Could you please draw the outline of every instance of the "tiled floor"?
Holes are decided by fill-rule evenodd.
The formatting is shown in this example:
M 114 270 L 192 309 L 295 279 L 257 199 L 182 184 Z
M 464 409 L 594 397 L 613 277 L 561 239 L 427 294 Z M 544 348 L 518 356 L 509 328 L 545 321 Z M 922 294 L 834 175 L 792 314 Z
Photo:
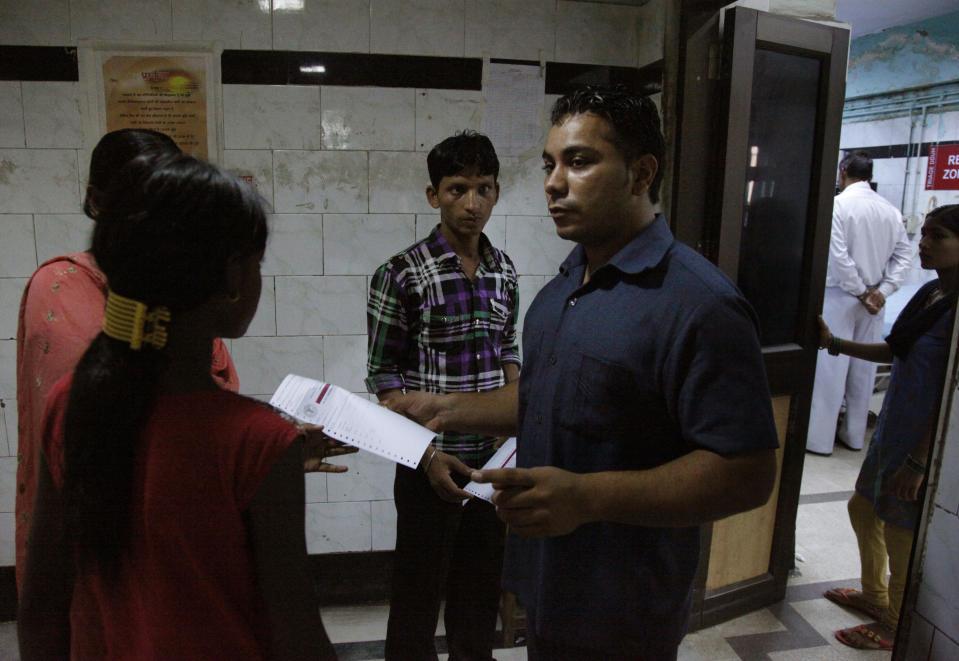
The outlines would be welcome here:
M 844 610 L 822 598 L 823 591 L 835 585 L 856 585 L 859 568 L 855 539 L 846 514 L 846 503 L 854 484 L 863 455 L 838 446 L 832 457 L 806 456 L 797 527 L 797 569 L 789 584 L 786 599 L 778 604 L 687 636 L 680 649 L 679 658 L 685 661 L 809 661 L 813 660 L 834 661 L 862 659 L 881 661 L 891 658 L 888 653 L 851 650 L 837 642 L 832 633 L 835 629 L 865 622 L 865 618 Z M 388 606 L 380 605 L 323 609 L 323 620 L 342 660 L 366 660 L 382 658 Z M 0 659 L 17 660 L 15 623 L 2 623 L 0 627 Z M 518 661 L 527 659 L 524 647 L 495 650 L 498 661 Z M 438 649 L 445 650 L 442 620 L 438 630 Z

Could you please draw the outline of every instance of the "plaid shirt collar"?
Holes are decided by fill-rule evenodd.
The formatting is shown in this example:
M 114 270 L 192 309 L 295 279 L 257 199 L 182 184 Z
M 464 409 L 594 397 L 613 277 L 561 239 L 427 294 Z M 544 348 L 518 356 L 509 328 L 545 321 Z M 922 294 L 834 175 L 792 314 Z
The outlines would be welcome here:
M 441 231 L 441 225 L 438 224 L 432 231 L 426 241 L 426 247 L 432 257 L 439 261 L 452 261 L 458 264 L 459 258 L 446 238 Z M 485 233 L 481 233 L 479 241 L 479 251 L 483 265 L 488 271 L 500 273 L 503 271 L 502 259 L 499 253 L 492 245 Z

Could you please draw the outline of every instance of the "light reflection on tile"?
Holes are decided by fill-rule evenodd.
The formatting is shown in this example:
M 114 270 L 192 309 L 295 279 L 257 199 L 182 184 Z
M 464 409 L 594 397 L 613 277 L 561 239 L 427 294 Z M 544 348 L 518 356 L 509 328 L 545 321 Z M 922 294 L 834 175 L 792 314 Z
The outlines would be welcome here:
M 219 41 L 225 49 L 270 49 L 272 45 L 272 25 L 269 2 L 252 0 L 172 0 L 172 23 L 173 41 Z
M 273 24 L 274 48 L 278 50 L 298 50 L 340 52 L 369 52 L 370 33 L 369 0 L 306 0 L 294 3 L 286 1 L 273 0 Z
M 412 150 L 414 141 L 414 89 L 324 86 L 322 90 L 323 149 L 372 150 Z

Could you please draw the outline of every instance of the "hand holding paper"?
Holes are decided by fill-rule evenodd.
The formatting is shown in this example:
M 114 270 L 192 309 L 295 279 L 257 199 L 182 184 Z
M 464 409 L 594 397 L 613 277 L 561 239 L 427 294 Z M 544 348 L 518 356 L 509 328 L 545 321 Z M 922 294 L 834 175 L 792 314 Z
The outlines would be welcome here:
M 528 469 L 508 468 L 474 471 L 472 475 L 474 482 L 491 485 L 495 491 L 492 500 L 497 509 L 497 516 L 510 526 L 510 530 L 524 537 L 548 537 L 568 534 L 589 520 L 586 508 L 589 496 L 587 490 L 583 488 L 583 476 L 554 467 L 547 466 Z
M 284 380 L 270 401 L 273 406 L 302 422 L 321 425 L 325 434 L 336 440 L 374 453 L 397 463 L 416 468 L 435 433 L 400 415 L 331 384 L 290 374 Z
M 342 473 L 348 470 L 346 466 L 327 463 L 323 460 L 329 457 L 340 456 L 357 452 L 358 448 L 345 445 L 322 432 L 324 427 L 305 423 L 298 425 L 304 434 L 304 472 L 319 472 Z

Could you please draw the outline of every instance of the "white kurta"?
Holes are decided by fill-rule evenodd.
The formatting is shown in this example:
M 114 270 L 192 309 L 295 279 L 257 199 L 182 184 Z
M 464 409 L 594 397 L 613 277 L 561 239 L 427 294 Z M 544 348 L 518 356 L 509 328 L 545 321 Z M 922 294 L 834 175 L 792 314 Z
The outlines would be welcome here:
M 832 231 L 822 316 L 835 336 L 857 342 L 872 343 L 881 341 L 884 314 L 871 315 L 857 297 L 871 287 L 877 287 L 886 298 L 897 290 L 910 267 L 914 252 L 906 234 L 899 211 L 869 187 L 867 182 L 857 182 L 848 186 L 834 201 Z M 832 357 L 823 349 L 819 353 L 807 435 L 807 449 L 822 454 L 831 454 L 837 433 L 837 417 L 844 398 L 846 402 L 846 417 L 837 435 L 844 444 L 857 449 L 863 447 L 869 406 L 876 370 L 876 364 L 844 356 Z

